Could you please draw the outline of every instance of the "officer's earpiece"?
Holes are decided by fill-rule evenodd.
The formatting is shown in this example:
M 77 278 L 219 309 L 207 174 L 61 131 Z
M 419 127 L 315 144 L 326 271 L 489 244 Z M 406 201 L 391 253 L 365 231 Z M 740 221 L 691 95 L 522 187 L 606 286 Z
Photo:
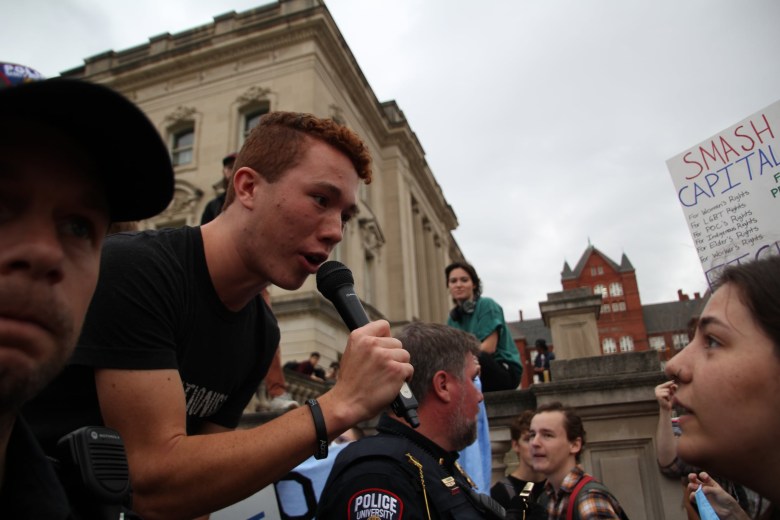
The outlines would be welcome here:
M 476 301 L 470 300 L 466 300 L 456 305 L 451 311 L 450 314 L 451 319 L 457 322 L 461 322 L 464 316 L 465 315 L 469 315 L 475 312 L 476 305 Z

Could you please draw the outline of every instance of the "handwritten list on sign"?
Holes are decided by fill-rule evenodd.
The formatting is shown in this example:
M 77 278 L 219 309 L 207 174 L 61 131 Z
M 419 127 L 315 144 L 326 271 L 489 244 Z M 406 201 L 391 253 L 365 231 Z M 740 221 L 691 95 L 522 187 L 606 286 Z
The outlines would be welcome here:
M 745 262 L 773 254 L 780 254 L 780 101 L 668 160 L 667 164 L 695 246 L 708 282 L 712 284 L 720 270 L 728 264 Z

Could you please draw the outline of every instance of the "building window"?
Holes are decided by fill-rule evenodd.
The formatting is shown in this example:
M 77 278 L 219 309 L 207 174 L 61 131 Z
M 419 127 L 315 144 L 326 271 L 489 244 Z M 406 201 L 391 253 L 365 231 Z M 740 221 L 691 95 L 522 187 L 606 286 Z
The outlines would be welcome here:
M 616 302 L 612 303 L 612 311 L 615 312 L 625 312 L 626 310 L 626 306 L 625 302 Z
M 629 336 L 624 336 L 620 338 L 620 348 L 621 352 L 629 352 L 634 350 L 634 344 L 633 339 Z
M 241 147 L 246 139 L 254 128 L 257 126 L 262 116 L 270 112 L 270 103 L 266 101 L 262 101 L 254 100 L 240 109 L 239 114 L 240 121 L 239 136 L 239 147 Z
M 610 338 L 605 338 L 602 342 L 602 349 L 604 354 L 613 354 L 617 351 L 616 347 L 616 343 L 614 339 Z
M 603 297 L 607 297 L 607 289 L 605 285 L 601 284 L 598 284 L 593 287 L 593 294 L 596 295 L 600 295 Z
M 610 295 L 614 297 L 623 295 L 623 288 L 621 283 L 617 282 L 613 282 L 612 284 L 611 282 L 609 289 Z
M 677 333 L 679 334 L 673 334 L 672 338 L 673 344 L 675 350 L 680 350 L 684 347 L 689 343 L 689 339 L 687 334 Z
M 171 142 L 171 156 L 173 166 L 179 166 L 189 164 L 193 162 L 194 139 L 194 126 L 191 125 L 185 128 L 180 128 L 172 133 Z
M 666 349 L 665 341 L 663 336 L 654 336 L 649 338 L 650 347 L 658 351 L 665 351 Z
M 610 304 L 606 303 L 608 304 L 603 304 L 601 307 L 601 312 L 604 313 L 609 313 L 611 308 Z
M 595 267 L 591 267 L 590 270 L 591 276 L 602 275 L 603 273 L 603 267 L 601 266 L 597 266 Z
M 269 112 L 268 107 L 263 107 L 263 108 L 252 110 L 247 112 L 243 114 L 242 121 L 242 143 L 248 136 L 251 131 L 259 122 L 261 117 Z

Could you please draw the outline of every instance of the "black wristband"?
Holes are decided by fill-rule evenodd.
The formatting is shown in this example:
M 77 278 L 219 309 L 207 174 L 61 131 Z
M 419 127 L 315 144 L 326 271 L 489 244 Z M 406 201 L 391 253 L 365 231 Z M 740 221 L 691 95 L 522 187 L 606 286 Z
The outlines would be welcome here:
M 316 399 L 310 399 L 305 402 L 309 407 L 311 411 L 315 427 L 317 441 L 316 450 L 314 455 L 315 459 L 325 459 L 328 455 L 328 446 L 329 446 L 326 427 L 324 417 L 318 402 Z

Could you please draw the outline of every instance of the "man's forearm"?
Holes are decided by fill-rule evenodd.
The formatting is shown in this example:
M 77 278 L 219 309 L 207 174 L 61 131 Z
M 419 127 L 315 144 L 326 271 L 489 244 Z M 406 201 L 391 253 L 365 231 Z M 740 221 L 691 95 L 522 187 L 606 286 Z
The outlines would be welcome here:
M 165 453 L 148 453 L 140 450 L 131 458 L 131 478 L 134 490 L 133 509 L 146 519 L 189 519 L 215 511 L 242 500 L 286 475 L 291 469 L 314 453 L 316 444 L 316 434 L 310 410 L 306 406 L 286 413 L 270 422 L 255 428 L 206 435 L 182 436 L 171 441 Z M 339 416 L 324 395 L 321 402 L 330 440 L 352 425 Z

